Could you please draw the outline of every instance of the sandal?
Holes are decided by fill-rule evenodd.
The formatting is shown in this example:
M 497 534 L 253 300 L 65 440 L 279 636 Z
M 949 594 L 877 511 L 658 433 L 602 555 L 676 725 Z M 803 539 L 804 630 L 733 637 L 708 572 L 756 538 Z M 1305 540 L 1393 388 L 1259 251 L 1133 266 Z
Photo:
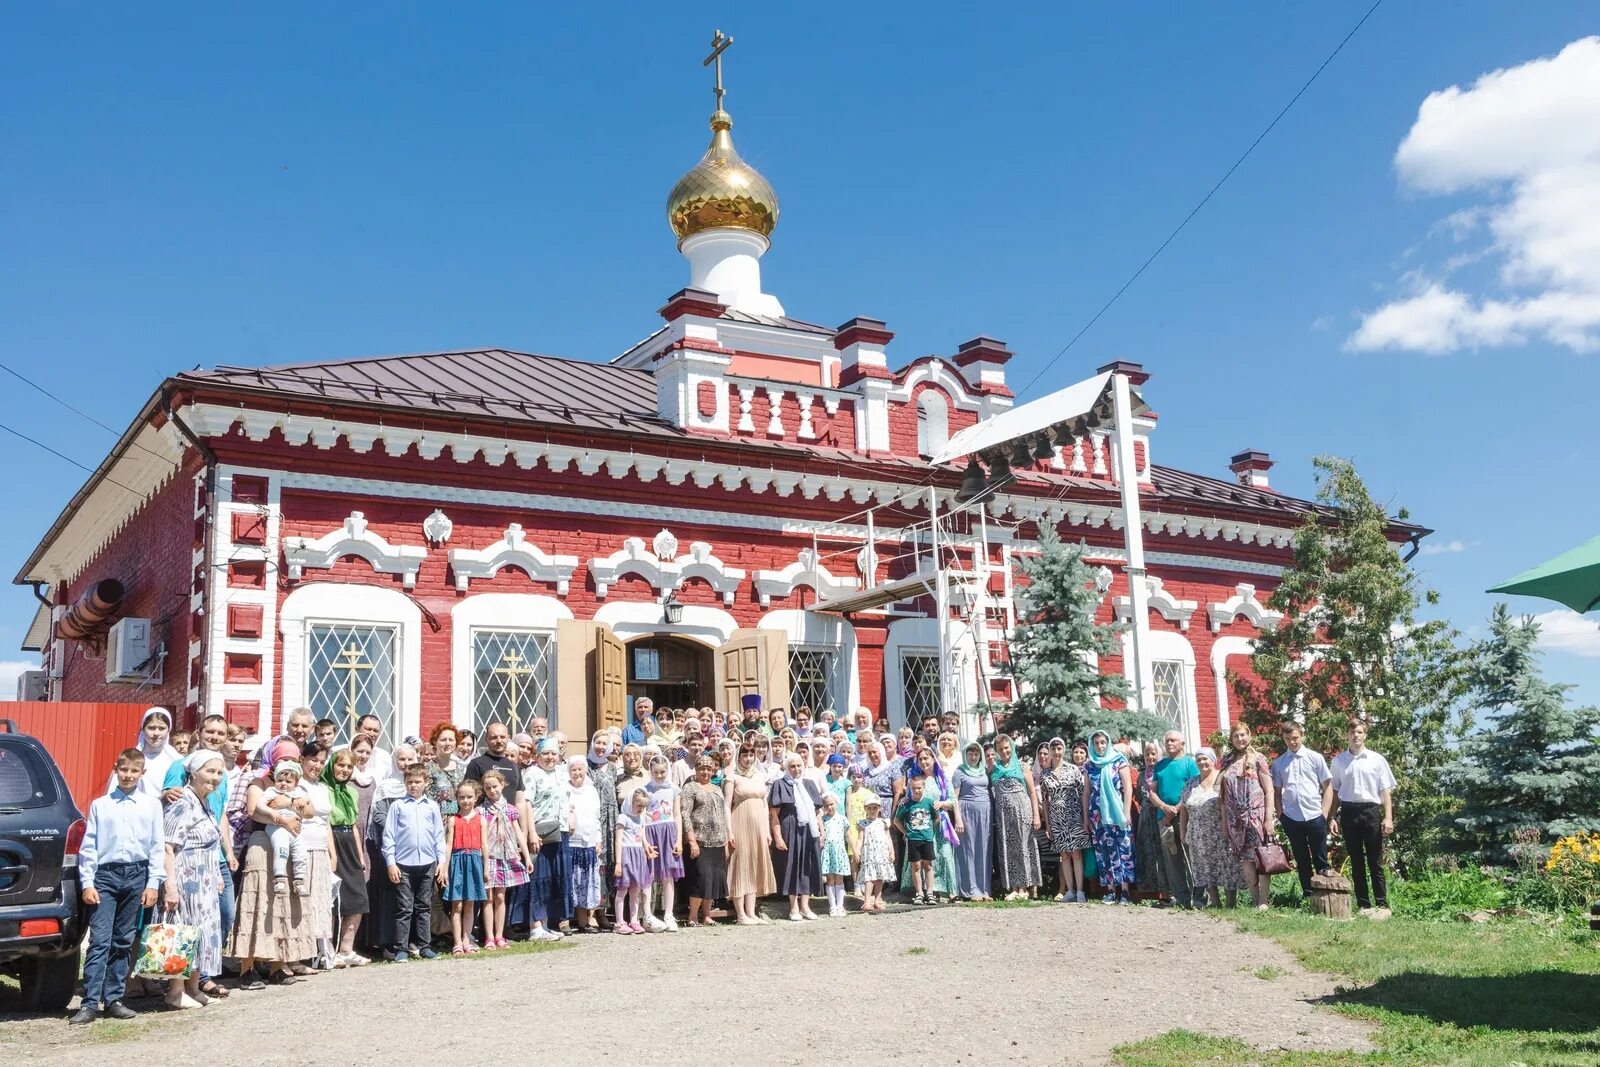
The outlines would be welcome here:
M 266 988 L 266 982 L 253 972 L 241 979 L 237 986 L 238 989 L 246 991 L 258 991 Z
M 298 979 L 291 973 L 284 970 L 274 970 L 267 980 L 268 984 L 285 986 L 295 984 Z
M 230 995 L 230 991 L 225 987 L 213 980 L 209 980 L 201 984 L 200 989 L 207 997 L 214 999 L 225 999 Z

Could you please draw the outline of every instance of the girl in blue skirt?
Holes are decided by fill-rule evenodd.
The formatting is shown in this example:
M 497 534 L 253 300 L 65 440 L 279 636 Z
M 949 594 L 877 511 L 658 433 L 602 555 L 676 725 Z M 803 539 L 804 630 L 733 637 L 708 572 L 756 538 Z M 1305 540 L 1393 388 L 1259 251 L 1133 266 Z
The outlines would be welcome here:
M 449 854 L 448 880 L 442 898 L 450 904 L 454 956 L 475 953 L 480 949 L 471 940 L 476 908 L 487 897 L 484 874 L 484 839 L 482 814 L 477 808 L 480 785 L 475 780 L 462 781 L 456 790 L 457 815 L 446 817 L 446 849 Z

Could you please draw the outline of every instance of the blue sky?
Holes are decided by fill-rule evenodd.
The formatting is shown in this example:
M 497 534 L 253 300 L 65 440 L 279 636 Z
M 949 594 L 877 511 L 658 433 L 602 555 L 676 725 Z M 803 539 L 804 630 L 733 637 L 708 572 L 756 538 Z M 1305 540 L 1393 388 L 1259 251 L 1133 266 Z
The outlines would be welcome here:
M 738 147 L 776 186 L 784 206 L 764 280 L 792 314 L 832 324 L 862 313 L 889 321 L 899 362 L 987 333 L 1011 343 L 1013 383 L 1031 380 L 1252 140 L 1369 5 L 1132 5 L 884 6 L 810 3 L 799 14 L 712 5 L 274 5 L 269 14 L 207 5 L 33 5 L 8 11 L 0 88 L 0 358 L 120 428 L 165 373 L 198 365 L 268 363 L 488 344 L 604 360 L 650 331 L 662 299 L 688 281 L 662 214 L 666 190 L 703 152 L 711 95 L 701 63 L 713 26 L 736 36 L 726 73 Z M 1600 201 L 1600 95 L 1540 61 L 1596 30 L 1592 4 L 1395 3 L 1390 0 L 1162 258 L 1031 392 L 1062 386 L 1114 357 L 1140 361 L 1154 374 L 1146 394 L 1164 417 L 1153 444 L 1156 461 L 1224 476 L 1229 455 L 1247 446 L 1271 451 L 1277 487 L 1308 494 L 1313 454 L 1350 455 L 1378 495 L 1439 532 L 1418 564 L 1458 626 L 1481 630 L 1489 585 L 1600 532 L 1585 474 L 1598 460 L 1592 398 L 1600 394 L 1600 353 L 1585 353 L 1600 321 L 1600 235 L 1586 206 Z M 6 439 L 0 557 L 11 574 L 82 479 L 59 459 Z M 8 379 L 0 420 L 92 465 L 113 438 Z M 1589 623 L 1556 618 L 1548 672 L 1600 701 L 1600 642 Z M 35 603 L 23 587 L 0 599 L 0 660 L 11 660 Z M 1503 96 L 1521 107 L 1511 134 L 1486 117 Z M 1461 85 L 1422 123 L 1425 97 Z

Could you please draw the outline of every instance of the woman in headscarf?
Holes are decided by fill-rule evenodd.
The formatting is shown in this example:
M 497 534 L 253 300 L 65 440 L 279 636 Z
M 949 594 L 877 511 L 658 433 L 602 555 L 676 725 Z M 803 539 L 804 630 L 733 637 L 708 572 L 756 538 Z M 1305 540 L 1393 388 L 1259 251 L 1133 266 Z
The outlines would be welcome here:
M 960 896 L 970 900 L 991 900 L 991 882 L 993 861 L 992 804 L 989 778 L 984 766 L 982 746 L 974 741 L 968 743 L 963 752 L 964 759 L 950 778 L 956 799 L 956 827 L 958 839 L 955 851 L 957 890 Z
M 688 926 L 716 925 L 711 914 L 714 902 L 725 897 L 728 891 L 727 868 L 727 851 L 729 816 L 726 793 L 712 781 L 715 760 L 708 753 L 697 760 L 694 777 L 681 790 L 680 811 L 685 838 L 685 877 L 689 899 Z
M 739 752 L 736 767 L 727 774 L 724 789 L 729 811 L 729 836 L 728 895 L 734 906 L 737 922 L 742 925 L 768 922 L 757 911 L 757 898 L 776 891 L 776 882 L 768 852 L 771 839 L 767 800 L 769 786 L 757 765 L 755 744 L 748 740 Z
M 784 776 L 772 783 L 768 793 L 773 865 L 779 892 L 789 897 L 789 921 L 814 920 L 818 918 L 810 906 L 810 897 L 822 894 L 820 814 L 822 797 L 815 784 L 803 778 L 802 761 L 798 754 L 791 753 L 784 759 Z
M 590 755 L 568 758 L 569 794 L 572 814 L 569 850 L 571 887 L 570 892 L 574 914 L 572 930 L 578 933 L 600 933 L 600 928 L 596 913 L 601 906 L 605 883 L 599 861 L 604 834 L 603 815 L 607 805 L 589 779 Z
M 170 980 L 165 1001 L 167 1008 L 203 1007 L 210 999 L 200 990 L 200 976 L 221 974 L 222 939 L 220 897 L 224 884 L 219 852 L 220 832 L 206 802 L 221 782 L 226 766 L 221 752 L 202 748 L 187 758 L 188 784 L 181 789 L 179 798 L 164 811 L 165 869 L 164 903 L 176 922 L 195 927 L 198 933 L 193 978 Z
M 1255 861 L 1257 848 L 1272 838 L 1274 831 L 1274 791 L 1269 762 L 1263 754 L 1254 748 L 1252 732 L 1245 723 L 1234 723 L 1230 731 L 1229 750 L 1223 761 L 1221 799 L 1222 820 L 1230 852 L 1239 868 L 1242 884 L 1250 890 L 1253 902 L 1258 910 L 1266 910 L 1270 902 L 1271 876 L 1259 873 Z
M 235 927 L 222 952 L 240 960 L 241 990 L 260 990 L 264 984 L 254 970 L 256 963 L 267 964 L 275 983 L 292 984 L 295 980 L 290 967 L 317 954 L 308 905 L 309 899 L 296 894 L 272 893 L 271 848 L 264 826 L 272 822 L 298 833 L 302 830 L 300 818 L 292 808 L 268 808 L 264 791 L 270 781 L 259 777 L 249 784 L 246 803 L 248 836 L 242 869 Z M 275 766 L 280 760 L 298 761 L 301 746 L 287 739 L 274 744 L 269 762 Z
M 586 759 L 588 781 L 598 798 L 601 841 L 596 847 L 597 867 L 603 897 L 597 911 L 604 908 L 605 901 L 611 899 L 614 840 L 616 820 L 619 812 L 617 785 L 619 766 L 610 761 L 613 754 L 613 739 L 610 729 L 596 730 L 592 737 Z
M 1093 845 L 1089 829 L 1087 779 L 1079 764 L 1064 760 L 1066 749 L 1060 738 L 1053 738 L 1048 747 L 1050 753 L 1046 770 L 1034 770 L 1047 832 L 1047 848 L 1059 857 L 1058 902 L 1080 902 L 1084 900 L 1083 853 Z M 1087 749 L 1074 746 L 1074 755 Z M 1056 759 L 1059 751 L 1064 758 Z
M 990 780 L 994 804 L 994 837 L 999 883 L 1008 901 L 1034 896 L 1042 880 L 1040 859 L 1034 835 L 1041 824 L 1039 805 L 1031 776 L 1018 757 L 1010 735 L 998 734 L 994 740 L 995 764 Z
M 1113 746 L 1106 730 L 1097 730 L 1090 737 L 1088 772 L 1090 799 L 1090 825 L 1095 847 L 1098 875 L 1105 903 L 1132 904 L 1131 888 L 1135 878 L 1132 845 L 1132 770 L 1126 758 Z
M 172 716 L 163 708 L 156 706 L 147 709 L 142 716 L 138 734 L 132 747 L 138 748 L 145 757 L 145 771 L 138 784 L 136 791 L 160 798 L 169 768 L 185 758 L 169 743 L 172 726 Z M 114 772 L 108 779 L 106 791 L 110 791 L 117 784 Z
M 932 887 L 928 894 L 931 899 L 940 896 L 952 901 L 958 894 L 956 847 L 959 841 L 959 831 L 948 810 L 936 809 L 935 842 Z M 933 749 L 924 746 L 917 750 L 913 758 L 913 776 L 919 767 L 925 776 L 924 795 L 936 805 L 948 803 L 955 799 L 952 783 L 947 779 Z M 906 848 L 901 856 L 901 884 L 911 884 L 910 850 Z
M 1135 777 L 1134 844 L 1136 880 L 1135 887 L 1142 894 L 1161 895 L 1167 892 L 1166 876 L 1162 861 L 1161 826 L 1151 796 L 1155 789 L 1154 768 L 1160 757 L 1160 747 L 1153 741 L 1145 741 L 1141 747 L 1141 761 Z
M 525 800 L 531 811 L 532 820 L 529 847 L 534 863 L 531 881 L 530 913 L 522 917 L 513 906 L 508 922 L 515 925 L 530 924 L 529 940 L 553 941 L 561 938 L 558 927 L 569 920 L 571 914 L 570 817 L 570 775 L 559 766 L 559 744 L 547 736 L 537 743 L 537 764 L 524 773 Z
M 340 877 L 337 901 L 340 918 L 334 962 L 336 968 L 364 965 L 368 960 L 356 953 L 354 943 L 357 930 L 369 907 L 367 889 L 369 864 L 359 823 L 360 803 L 357 788 L 354 784 L 355 762 L 351 749 L 337 749 L 324 766 L 322 780 L 327 787 L 331 803 L 329 821 L 334 872 Z
M 622 804 L 627 803 L 635 790 L 644 788 L 647 781 L 644 771 L 642 747 L 634 744 L 624 744 L 621 753 L 621 766 L 615 784 L 615 794 L 618 800 L 618 812 Z

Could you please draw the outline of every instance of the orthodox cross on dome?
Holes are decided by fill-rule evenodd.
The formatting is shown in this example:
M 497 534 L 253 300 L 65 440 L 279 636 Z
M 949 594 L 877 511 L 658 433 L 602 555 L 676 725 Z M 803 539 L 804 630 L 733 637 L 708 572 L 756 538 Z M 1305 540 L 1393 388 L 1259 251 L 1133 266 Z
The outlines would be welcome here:
M 346 711 L 349 722 L 349 736 L 353 738 L 356 733 L 356 726 L 358 717 L 357 700 L 359 686 L 358 672 L 373 669 L 373 664 L 364 660 L 364 653 L 352 640 L 331 665 L 331 669 L 345 671 L 347 683 L 347 702 Z
M 714 66 L 714 93 L 716 101 L 716 110 L 722 111 L 725 92 L 722 77 L 722 54 L 733 44 L 733 37 L 724 35 L 718 28 L 714 33 L 711 43 L 712 51 L 703 62 L 703 66 Z

